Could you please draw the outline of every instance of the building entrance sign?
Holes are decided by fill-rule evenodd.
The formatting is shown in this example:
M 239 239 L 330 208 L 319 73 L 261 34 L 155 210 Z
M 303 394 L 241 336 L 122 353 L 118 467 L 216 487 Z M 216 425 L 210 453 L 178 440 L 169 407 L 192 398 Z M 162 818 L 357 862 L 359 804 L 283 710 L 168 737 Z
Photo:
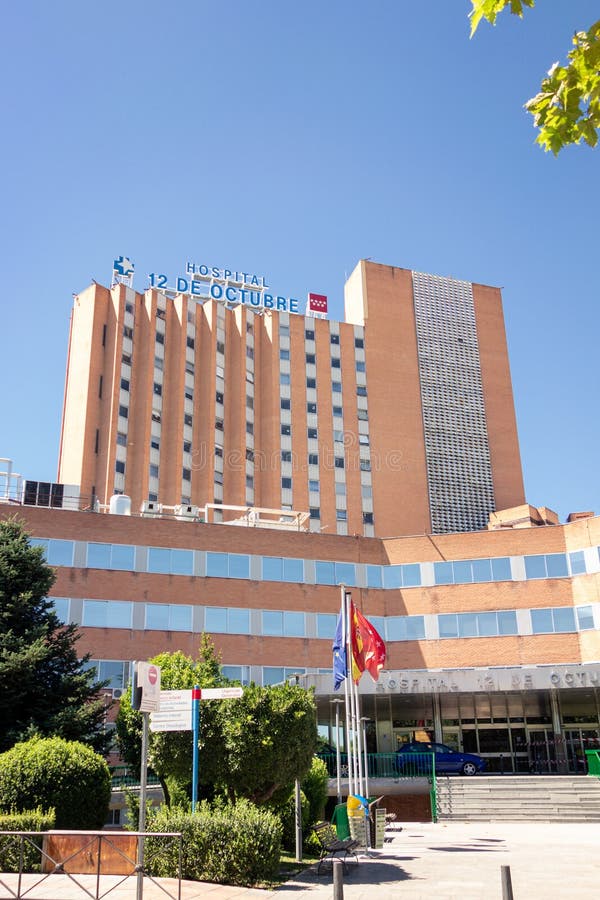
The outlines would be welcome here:
M 600 686 L 600 665 L 591 665 L 570 665 L 473 669 L 450 669 L 426 672 L 419 670 L 406 670 L 382 672 L 378 684 L 365 681 L 360 693 L 442 694 L 449 693 L 544 690 L 555 689 L 574 689 Z

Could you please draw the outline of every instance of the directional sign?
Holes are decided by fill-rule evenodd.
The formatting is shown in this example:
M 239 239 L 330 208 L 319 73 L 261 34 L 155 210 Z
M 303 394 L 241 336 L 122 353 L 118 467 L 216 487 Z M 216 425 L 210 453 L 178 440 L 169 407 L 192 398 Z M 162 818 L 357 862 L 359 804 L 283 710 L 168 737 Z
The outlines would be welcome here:
M 160 710 L 151 714 L 150 721 L 150 730 L 154 732 L 175 731 L 192 731 L 192 690 L 160 691 Z
M 141 689 L 141 700 L 139 708 L 142 712 L 153 712 L 158 710 L 160 706 L 160 667 L 146 662 L 136 662 L 137 684 L 138 689 Z
M 200 700 L 206 700 L 229 699 L 242 697 L 243 693 L 243 687 L 230 687 L 228 688 L 217 688 L 209 689 L 202 688 L 200 691 Z

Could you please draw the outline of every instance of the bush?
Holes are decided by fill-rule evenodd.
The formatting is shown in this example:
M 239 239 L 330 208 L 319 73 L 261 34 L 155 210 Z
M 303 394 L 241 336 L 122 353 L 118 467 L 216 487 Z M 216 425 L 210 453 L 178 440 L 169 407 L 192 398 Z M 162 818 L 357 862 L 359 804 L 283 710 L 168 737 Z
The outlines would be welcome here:
M 274 803 L 270 804 L 268 808 L 279 818 L 282 826 L 282 845 L 287 851 L 291 851 L 295 850 L 296 833 L 295 812 L 295 788 L 293 787 L 283 792 L 279 792 Z M 307 833 L 310 823 L 310 815 L 309 804 L 306 796 L 301 789 L 302 821 L 302 827 L 303 837 Z
M 307 775 L 304 778 L 301 785 L 308 801 L 309 809 L 309 826 L 323 820 L 328 796 L 328 771 L 326 765 L 322 760 L 315 756 L 312 761 L 311 768 Z
M 250 886 L 272 880 L 278 871 L 281 846 L 281 824 L 273 814 L 244 800 L 235 804 L 213 809 L 204 801 L 194 814 L 182 809 L 162 807 L 151 816 L 148 826 L 149 831 L 181 832 L 183 836 L 182 861 L 182 877 L 186 879 L 244 886 Z M 178 845 L 165 839 L 148 837 L 145 843 L 149 870 L 152 875 L 160 877 L 177 877 Z
M 56 809 L 56 829 L 101 829 L 106 822 L 111 790 L 111 780 L 108 766 L 103 758 L 86 745 L 56 737 L 52 738 L 35 738 L 29 741 L 17 744 L 10 750 L 0 755 L 0 812 L 20 812 L 38 807 L 44 809 Z
M 18 831 L 33 832 L 46 831 L 54 827 L 55 821 L 54 809 L 45 812 L 39 809 L 17 813 L 0 814 L 0 832 L 11 831 Z M 12 836 L 0 834 L 0 872 L 19 872 L 21 839 Z M 39 872 L 41 859 L 41 839 L 32 837 L 33 844 L 24 840 L 22 868 L 22 872 Z

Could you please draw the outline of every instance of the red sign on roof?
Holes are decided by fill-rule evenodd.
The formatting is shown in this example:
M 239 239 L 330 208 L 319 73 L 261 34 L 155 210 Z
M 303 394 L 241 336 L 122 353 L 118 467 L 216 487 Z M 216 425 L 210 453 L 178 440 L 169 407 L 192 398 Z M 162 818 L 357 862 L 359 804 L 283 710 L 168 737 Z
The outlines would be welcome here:
M 328 313 L 328 300 L 327 296 L 313 293 L 309 293 L 308 297 L 309 299 L 309 310 L 315 312 L 324 313 Z

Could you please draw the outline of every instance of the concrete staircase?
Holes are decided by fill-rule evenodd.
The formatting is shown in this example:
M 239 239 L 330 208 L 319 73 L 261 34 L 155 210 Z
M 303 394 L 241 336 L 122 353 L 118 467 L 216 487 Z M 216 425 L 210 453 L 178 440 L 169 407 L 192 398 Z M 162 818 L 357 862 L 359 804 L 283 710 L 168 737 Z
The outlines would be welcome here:
M 437 805 L 439 821 L 470 821 L 493 822 L 499 821 L 582 822 L 600 822 L 600 778 L 589 776 L 485 776 L 478 775 L 471 777 L 449 776 L 437 776 Z

